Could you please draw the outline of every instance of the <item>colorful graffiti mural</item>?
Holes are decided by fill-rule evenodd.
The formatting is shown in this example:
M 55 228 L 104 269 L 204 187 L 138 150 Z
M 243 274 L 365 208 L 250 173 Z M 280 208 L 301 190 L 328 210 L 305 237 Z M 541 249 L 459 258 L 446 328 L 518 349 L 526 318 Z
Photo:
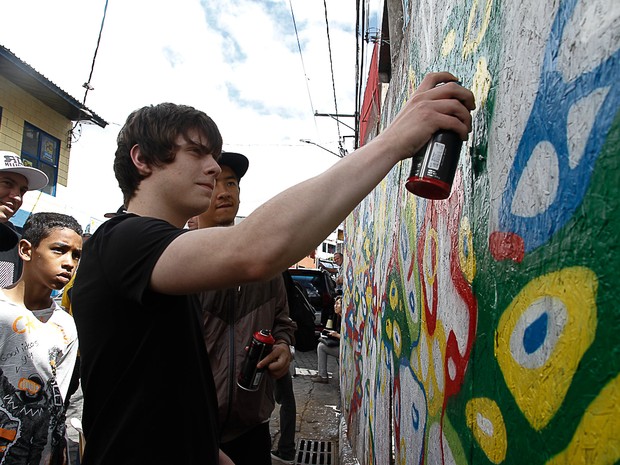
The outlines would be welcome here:
M 384 104 L 382 125 L 388 124 L 427 71 L 450 68 L 477 97 L 473 132 L 463 152 L 450 199 L 435 202 L 411 196 L 403 187 L 411 164 L 403 162 L 354 211 L 345 223 L 345 342 L 341 346 L 343 412 L 350 449 L 360 464 L 612 464 L 620 462 L 620 323 L 617 309 L 620 296 L 620 83 L 620 4 L 611 0 L 584 0 L 501 2 L 494 0 L 441 1 L 409 0 L 406 5 L 405 43 Z

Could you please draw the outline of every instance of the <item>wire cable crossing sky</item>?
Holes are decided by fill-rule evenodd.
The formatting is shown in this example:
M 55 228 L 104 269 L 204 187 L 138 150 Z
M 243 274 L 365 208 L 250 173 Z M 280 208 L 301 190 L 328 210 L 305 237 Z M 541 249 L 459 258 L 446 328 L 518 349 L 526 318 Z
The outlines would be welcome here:
M 332 0 L 286 0 L 213 2 L 204 0 L 177 0 L 174 4 L 160 0 L 135 0 L 130 2 L 99 0 L 88 2 L 77 0 L 24 0 L 3 5 L 0 17 L 0 43 L 70 95 L 88 98 L 88 107 L 110 123 L 106 128 L 84 124 L 74 130 L 80 139 L 72 143 L 67 186 L 58 185 L 57 198 L 95 217 L 116 209 L 124 201 L 113 172 L 113 161 L 118 131 L 130 113 L 139 107 L 165 102 L 191 105 L 209 114 L 218 125 L 223 137 L 225 150 L 240 151 L 250 159 L 250 168 L 243 181 L 244 195 L 239 214 L 245 217 L 261 204 L 283 190 L 325 170 L 338 160 L 332 152 L 339 152 L 342 143 L 349 152 L 353 150 L 353 131 L 331 118 L 316 118 L 315 113 L 333 109 L 354 113 L 356 106 L 357 13 L 355 3 Z M 85 90 L 83 77 L 88 71 L 89 76 Z

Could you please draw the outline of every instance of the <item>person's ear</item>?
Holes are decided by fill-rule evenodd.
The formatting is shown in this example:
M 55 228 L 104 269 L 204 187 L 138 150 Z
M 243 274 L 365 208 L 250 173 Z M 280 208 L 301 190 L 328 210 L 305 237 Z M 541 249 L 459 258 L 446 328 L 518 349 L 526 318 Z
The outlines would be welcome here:
M 35 249 L 29 241 L 25 239 L 21 239 L 18 244 L 18 253 L 20 257 L 23 261 L 31 261 Z
M 136 167 L 140 175 L 145 176 L 145 177 L 151 174 L 152 170 L 151 167 L 145 159 L 138 144 L 135 144 L 130 151 L 130 155 L 133 163 Z

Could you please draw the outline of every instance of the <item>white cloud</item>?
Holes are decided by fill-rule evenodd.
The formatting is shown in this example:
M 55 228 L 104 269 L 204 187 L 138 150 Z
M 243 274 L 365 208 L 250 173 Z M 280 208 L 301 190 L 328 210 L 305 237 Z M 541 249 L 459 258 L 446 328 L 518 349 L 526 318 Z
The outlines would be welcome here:
M 322 172 L 339 159 L 326 151 L 298 140 L 306 138 L 337 153 L 338 135 L 336 121 L 326 117 L 314 117 L 312 112 L 331 113 L 335 111 L 323 1 L 317 0 L 227 1 L 197 0 L 110 0 L 101 39 L 86 105 L 111 124 L 105 129 L 84 125 L 80 140 L 73 145 L 68 188 L 58 194 L 71 197 L 71 203 L 97 217 L 116 209 L 122 200 L 112 169 L 116 135 L 128 114 L 140 106 L 167 101 L 191 105 L 205 111 L 215 120 L 223 134 L 225 149 L 242 151 L 250 158 L 250 169 L 244 179 L 240 214 L 245 216 L 266 200 L 289 186 Z M 0 17 L 0 43 L 81 102 L 84 95 L 82 85 L 88 78 L 104 9 L 105 0 L 22 0 L 3 5 Z M 354 2 L 329 0 L 327 5 L 338 111 L 342 114 L 354 113 L 356 39 Z M 291 15 L 292 4 L 303 54 L 305 77 Z M 340 136 L 352 135 L 352 130 L 340 125 Z M 345 146 L 352 151 L 353 140 L 348 138 Z M 353 126 L 353 119 L 342 119 L 346 123 Z

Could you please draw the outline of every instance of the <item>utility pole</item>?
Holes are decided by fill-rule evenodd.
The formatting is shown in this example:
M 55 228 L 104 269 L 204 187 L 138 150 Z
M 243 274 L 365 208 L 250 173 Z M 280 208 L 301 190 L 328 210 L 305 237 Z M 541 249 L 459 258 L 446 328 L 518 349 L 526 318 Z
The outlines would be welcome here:
M 350 129 L 354 132 L 354 135 L 348 136 L 342 136 L 342 139 L 353 137 L 355 141 L 354 144 L 354 149 L 358 149 L 358 134 L 357 123 L 355 128 L 343 122 L 338 118 L 354 118 L 357 122 L 359 114 L 358 113 L 352 114 L 323 113 L 320 113 L 315 111 L 314 117 L 329 117 Z M 342 147 L 342 143 L 340 143 L 340 149 L 341 155 L 337 155 L 342 158 L 346 155 L 346 150 Z

